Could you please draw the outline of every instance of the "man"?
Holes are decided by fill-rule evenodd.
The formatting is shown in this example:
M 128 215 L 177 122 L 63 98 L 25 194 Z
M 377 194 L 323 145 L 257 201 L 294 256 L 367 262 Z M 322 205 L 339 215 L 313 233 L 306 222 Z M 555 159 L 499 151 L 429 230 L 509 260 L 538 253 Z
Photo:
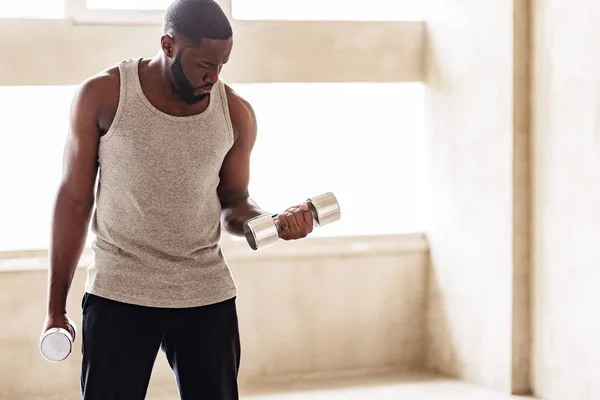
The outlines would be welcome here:
M 151 59 L 129 59 L 83 82 L 72 103 L 69 137 L 65 146 L 64 173 L 53 210 L 47 319 L 42 330 L 57 327 L 69 329 L 65 305 L 76 266 L 82 252 L 90 219 L 94 236 L 95 261 L 89 268 L 83 301 L 81 391 L 84 400 L 144 400 L 157 352 L 162 348 L 175 374 L 181 399 L 238 400 L 237 375 L 241 358 L 235 300 L 236 287 L 219 245 L 221 227 L 232 235 L 243 236 L 243 222 L 264 213 L 248 196 L 250 157 L 258 130 L 252 107 L 218 78 L 232 51 L 232 29 L 224 13 L 213 0 L 176 0 L 166 11 L 159 53 Z M 301 239 L 312 231 L 312 218 L 305 204 L 292 207 L 276 217 L 283 228 L 280 236 L 285 240 Z M 98 171 L 98 188 L 93 192 Z

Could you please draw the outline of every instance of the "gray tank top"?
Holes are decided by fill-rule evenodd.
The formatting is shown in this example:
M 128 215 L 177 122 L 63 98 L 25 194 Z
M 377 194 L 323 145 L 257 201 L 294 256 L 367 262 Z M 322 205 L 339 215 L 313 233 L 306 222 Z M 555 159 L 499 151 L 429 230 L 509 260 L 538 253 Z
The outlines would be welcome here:
M 151 104 L 142 91 L 138 73 L 139 59 L 122 61 L 119 65 L 120 77 L 120 99 L 114 120 L 109 130 L 100 140 L 98 155 L 99 173 L 95 209 L 92 222 L 94 261 L 87 271 L 86 292 L 118 301 L 146 306 L 173 308 L 201 306 L 226 300 L 236 296 L 236 286 L 219 244 L 221 232 L 221 208 L 217 193 L 220 168 L 224 158 L 235 141 L 223 81 L 213 85 L 208 108 L 202 113 L 187 117 L 173 116 L 160 111 Z

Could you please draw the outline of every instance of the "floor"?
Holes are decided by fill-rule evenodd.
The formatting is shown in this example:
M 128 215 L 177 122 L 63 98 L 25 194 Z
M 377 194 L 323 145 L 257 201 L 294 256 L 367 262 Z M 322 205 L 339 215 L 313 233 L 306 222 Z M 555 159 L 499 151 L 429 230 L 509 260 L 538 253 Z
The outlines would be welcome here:
M 350 378 L 306 381 L 298 382 L 272 382 L 249 388 L 245 386 L 240 400 L 501 400 L 534 399 L 530 397 L 511 396 L 505 395 L 461 382 L 429 375 L 418 374 L 404 375 L 384 375 L 368 378 Z M 145 400 L 180 400 L 175 387 L 163 387 L 150 385 L 150 390 Z M 31 396 L 17 400 L 81 400 L 80 396 L 74 394 L 68 395 L 55 394 L 51 396 Z
M 503 395 L 495 392 L 448 379 L 422 375 L 400 376 L 387 375 L 370 378 L 349 378 L 333 380 L 325 380 L 310 382 L 282 383 L 271 383 L 247 389 L 242 396 L 242 400 L 403 400 L 499 400 L 532 399 L 528 397 L 511 396 Z M 178 400 L 177 394 L 159 393 L 155 391 L 146 400 Z

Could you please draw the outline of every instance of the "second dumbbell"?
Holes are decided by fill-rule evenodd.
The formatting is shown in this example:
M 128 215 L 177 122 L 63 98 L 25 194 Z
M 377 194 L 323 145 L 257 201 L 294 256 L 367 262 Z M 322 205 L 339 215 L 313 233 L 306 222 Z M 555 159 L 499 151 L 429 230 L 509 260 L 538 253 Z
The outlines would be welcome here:
M 75 335 L 72 335 L 68 330 L 61 328 L 50 328 L 43 334 L 40 340 L 40 351 L 42 355 L 47 361 L 54 362 L 60 362 L 66 359 L 72 351 L 77 331 L 77 327 L 73 321 L 69 320 L 70 326 Z

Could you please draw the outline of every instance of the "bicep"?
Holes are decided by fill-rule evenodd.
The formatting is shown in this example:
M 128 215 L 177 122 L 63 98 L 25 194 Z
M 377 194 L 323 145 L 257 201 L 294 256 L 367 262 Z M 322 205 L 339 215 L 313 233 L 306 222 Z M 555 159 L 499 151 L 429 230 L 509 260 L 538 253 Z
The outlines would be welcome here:
M 97 120 L 97 109 L 94 93 L 94 88 L 87 82 L 78 90 L 73 99 L 70 112 L 69 129 L 63 151 L 63 171 L 61 183 L 61 191 L 75 202 L 84 205 L 88 205 L 93 202 L 94 188 L 98 169 L 97 152 L 100 135 Z
M 251 108 L 247 106 L 243 113 L 232 118 L 237 135 L 237 140 L 226 156 L 222 165 L 220 173 L 220 184 L 218 189 L 218 193 L 222 204 L 227 204 L 232 203 L 240 199 L 248 197 L 248 189 L 250 178 L 250 165 L 252 152 L 256 139 L 257 132 L 256 119 Z

